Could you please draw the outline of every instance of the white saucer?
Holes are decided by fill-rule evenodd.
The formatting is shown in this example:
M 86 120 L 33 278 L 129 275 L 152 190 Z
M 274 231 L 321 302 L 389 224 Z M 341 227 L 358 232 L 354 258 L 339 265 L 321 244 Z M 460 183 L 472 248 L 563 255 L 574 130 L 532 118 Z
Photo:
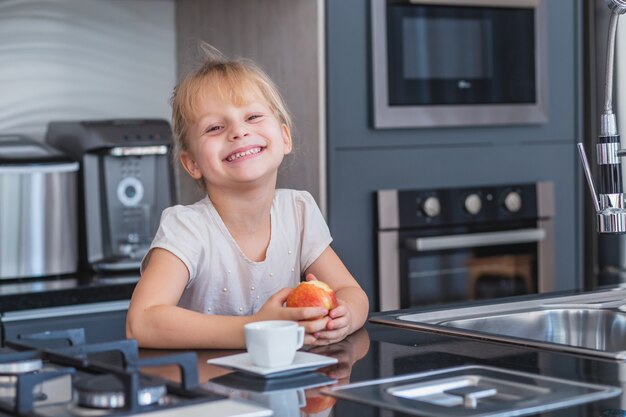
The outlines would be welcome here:
M 281 376 L 286 376 L 315 370 L 319 368 L 337 363 L 338 359 L 307 352 L 297 351 L 293 363 L 286 366 L 267 368 L 254 365 L 250 356 L 247 352 L 243 353 L 211 359 L 208 360 L 207 363 L 229 369 L 235 370 L 256 376 L 271 378 Z

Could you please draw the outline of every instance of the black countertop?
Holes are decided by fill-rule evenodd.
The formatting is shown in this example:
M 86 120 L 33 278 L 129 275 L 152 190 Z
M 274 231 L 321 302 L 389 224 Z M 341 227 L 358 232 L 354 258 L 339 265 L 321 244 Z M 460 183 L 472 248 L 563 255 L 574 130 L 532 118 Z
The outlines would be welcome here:
M 0 313 L 16 311 L 66 306 L 71 305 L 96 303 L 114 301 L 129 300 L 139 277 L 139 273 L 133 273 L 102 275 L 87 274 L 44 278 L 35 278 L 15 280 L 6 280 L 0 281 Z
M 256 380 L 207 364 L 208 358 L 239 353 L 235 351 L 197 350 L 200 380 L 206 388 L 264 403 L 274 409 L 276 417 L 306 415 L 318 417 L 327 416 L 375 416 L 388 417 L 405 415 L 345 400 L 338 400 L 318 393 L 321 388 L 314 385 L 327 384 L 331 378 L 342 384 L 467 365 L 482 365 L 556 377 L 576 381 L 604 384 L 626 389 L 626 363 L 589 358 L 576 355 L 543 351 L 530 348 L 401 329 L 368 323 L 366 327 L 339 343 L 315 350 L 319 353 L 335 357 L 339 360 L 338 364 L 322 370 L 317 374 L 285 381 L 283 385 Z M 138 274 L 102 276 L 75 276 L 0 282 L 0 313 L 41 308 L 124 300 L 129 300 L 138 278 Z M 538 414 L 544 417 L 578 416 L 607 417 L 626 417 L 626 392 L 620 396 L 584 405 Z M 176 380 L 179 370 L 156 369 L 151 372 Z M 158 355 L 172 351 L 142 350 L 142 356 Z M 301 391 L 306 398 L 297 398 L 297 391 Z M 309 388 L 297 390 L 300 383 Z M 279 391 L 288 397 L 273 395 Z
M 313 416 L 403 417 L 408 415 L 341 399 L 337 399 L 320 394 L 319 384 L 329 384 L 331 377 L 339 385 L 439 369 L 469 365 L 482 365 L 556 377 L 574 381 L 588 382 L 626 388 L 626 364 L 612 361 L 592 359 L 574 355 L 542 351 L 536 349 L 406 330 L 368 323 L 365 327 L 339 343 L 321 348 L 316 348 L 316 352 L 337 358 L 339 363 L 304 377 L 285 377 L 284 381 L 258 379 L 206 364 L 207 359 L 237 353 L 241 351 L 197 350 L 199 376 L 203 387 L 213 391 L 262 403 L 272 408 L 276 417 Z M 534 415 L 545 417 L 590 417 L 626 417 L 626 392 L 622 396 Z M 178 369 L 156 369 L 149 372 L 174 380 L 178 380 Z M 159 355 L 172 352 L 159 350 L 142 350 L 141 356 Z

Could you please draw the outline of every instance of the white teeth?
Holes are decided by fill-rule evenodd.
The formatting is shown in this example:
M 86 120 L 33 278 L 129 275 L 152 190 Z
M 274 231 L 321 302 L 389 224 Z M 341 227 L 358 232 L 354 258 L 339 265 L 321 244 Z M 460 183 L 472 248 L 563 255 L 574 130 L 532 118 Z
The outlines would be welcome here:
M 260 146 L 256 148 L 252 148 L 244 152 L 237 153 L 229 156 L 228 158 L 227 156 L 227 161 L 231 162 L 245 156 L 258 153 L 262 150 L 261 149 Z

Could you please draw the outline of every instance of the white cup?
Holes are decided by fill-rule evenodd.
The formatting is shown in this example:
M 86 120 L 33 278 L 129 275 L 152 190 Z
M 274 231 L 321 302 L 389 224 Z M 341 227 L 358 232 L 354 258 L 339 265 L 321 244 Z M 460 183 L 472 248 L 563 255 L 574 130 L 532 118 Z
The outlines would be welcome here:
M 303 346 L 304 336 L 304 328 L 298 325 L 296 321 L 274 320 L 249 323 L 244 326 L 246 345 L 247 350 L 251 357 L 254 364 L 261 367 L 277 367 L 290 365 L 293 361 L 297 350 Z

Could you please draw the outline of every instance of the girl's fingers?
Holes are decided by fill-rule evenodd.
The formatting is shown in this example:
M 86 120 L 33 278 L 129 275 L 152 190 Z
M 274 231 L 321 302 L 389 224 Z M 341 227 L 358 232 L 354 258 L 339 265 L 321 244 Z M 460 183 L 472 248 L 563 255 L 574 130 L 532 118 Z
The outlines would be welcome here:
M 329 316 L 334 319 L 339 317 L 344 316 L 348 313 L 348 310 L 346 306 L 342 304 L 339 305 L 339 306 L 333 309 L 329 312 Z
M 322 307 L 305 307 L 303 308 L 299 308 L 301 316 L 301 320 L 314 320 L 312 321 L 322 320 L 325 325 L 328 320 L 328 310 Z
M 346 327 L 348 327 L 349 323 L 349 319 L 345 316 L 333 320 L 329 320 L 326 325 L 326 330 L 333 330 L 340 329 Z
M 314 333 L 313 336 L 317 338 L 318 340 L 322 340 L 333 341 L 333 342 L 342 340 L 346 336 L 347 330 L 345 327 L 338 330 L 327 330 Z
M 317 280 L 317 279 L 314 274 L 308 273 L 310 274 L 307 274 L 305 278 L 307 282 L 308 281 L 312 281 Z
M 315 344 L 316 340 L 317 339 L 313 336 L 309 334 L 305 334 L 304 341 L 304 345 L 310 346 Z
M 292 288 L 288 288 L 288 287 L 280 290 L 269 298 L 277 304 L 281 306 L 286 302 L 287 297 L 292 290 Z
M 326 327 L 329 320 L 327 317 L 325 317 L 315 320 L 309 320 L 299 321 L 299 325 L 305 328 L 305 333 L 312 333 L 324 330 Z
M 306 320 L 312 320 L 320 318 L 324 318 L 327 316 L 328 310 L 322 307 L 292 307 L 288 308 L 285 308 L 285 312 L 289 320 L 299 321 Z

